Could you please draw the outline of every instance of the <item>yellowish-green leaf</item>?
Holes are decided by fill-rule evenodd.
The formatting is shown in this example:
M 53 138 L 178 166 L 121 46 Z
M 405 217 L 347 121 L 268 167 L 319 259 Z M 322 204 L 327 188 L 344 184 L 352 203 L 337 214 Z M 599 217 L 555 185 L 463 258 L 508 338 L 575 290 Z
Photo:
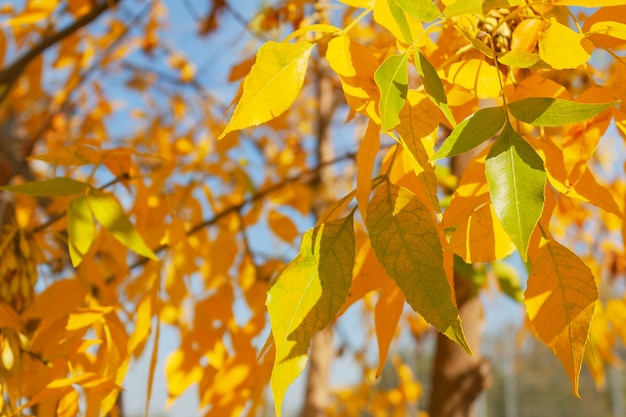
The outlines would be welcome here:
M 575 32 L 568 27 L 558 22 L 555 18 L 551 18 L 551 23 L 544 36 L 539 38 L 539 54 L 542 60 L 555 69 L 562 69 L 575 68 L 587 62 L 590 57 L 593 50 L 593 44 L 582 34 Z
M 459 0 L 445 7 L 443 14 L 447 17 L 452 17 L 463 14 L 471 13 L 473 14 L 478 13 L 482 13 L 482 8 L 483 0 Z
M 437 223 L 432 212 L 416 196 L 406 189 L 391 184 L 387 181 L 378 188 L 369 204 L 366 225 L 375 254 L 391 278 L 397 283 L 411 307 L 420 314 L 439 331 L 468 351 L 472 352 L 464 336 L 458 311 L 452 298 L 452 292 L 444 266 L 443 250 Z
M 81 262 L 84 256 L 88 251 L 95 237 L 95 224 L 85 196 L 80 196 L 73 199 L 70 203 L 67 210 L 67 221 L 68 243 L 70 258 L 74 267 L 77 267 Z
M 574 393 L 578 396 L 578 382 L 583 356 L 598 293 L 593 274 L 583 261 L 568 249 L 555 241 L 547 241 L 533 257 L 531 270 L 525 294 L 525 303 L 528 316 L 540 339 L 547 344 L 563 364 L 571 380 Z
M 89 186 L 88 184 L 68 178 L 63 178 L 59 177 L 46 180 L 30 182 L 11 186 L 0 186 L 0 190 L 5 190 L 17 193 L 41 197 L 66 196 L 76 195 L 85 191 Z
M 418 19 L 426 22 L 430 22 L 442 17 L 440 10 L 432 0 L 393 0 L 398 6 L 410 15 Z
M 401 55 L 394 55 L 387 58 L 375 73 L 375 79 L 380 91 L 380 95 L 379 112 L 382 120 L 381 127 L 383 131 L 387 131 L 393 128 L 400 122 L 399 115 L 407 96 L 408 86 L 408 70 L 407 66 L 408 52 Z
M 399 41 L 405 44 L 412 44 L 414 39 L 418 39 L 423 30 L 422 25 L 420 21 L 407 14 L 396 4 L 394 0 L 376 0 L 374 3 L 373 15 L 374 21 L 391 32 L 392 35 Z
M 604 103 L 583 103 L 560 99 L 544 97 L 529 97 L 509 104 L 509 109 L 512 115 L 519 120 L 536 126 L 551 127 L 559 127 L 565 124 L 581 122 L 591 118 L 599 114 L 620 102 L 617 101 Z
M 502 292 L 509 297 L 520 304 L 524 302 L 524 294 L 521 288 L 519 275 L 517 269 L 505 262 L 500 261 L 492 262 L 493 271 L 498 281 L 499 286 Z
M 485 141 L 491 138 L 503 127 L 506 120 L 506 113 L 502 107 L 492 107 L 479 110 L 459 124 L 450 134 L 441 147 L 430 159 L 435 160 L 442 158 L 449 157 L 471 150 Z
M 541 159 L 530 145 L 520 136 L 515 131 L 508 122 L 499 137 L 491 147 L 485 163 L 486 175 L 489 186 L 491 199 L 494 209 L 504 228 L 517 248 L 523 259 L 527 260 L 527 251 L 530 237 L 542 213 L 544 202 L 544 192 L 546 181 L 546 173 Z
M 256 61 L 244 81 L 242 96 L 234 111 L 231 119 L 219 138 L 223 138 L 229 132 L 261 124 L 278 116 L 289 108 L 302 88 L 310 55 L 315 45 L 307 42 L 293 43 L 280 43 L 269 41 L 259 48 Z
M 118 241 L 138 254 L 154 260 L 158 260 L 157 256 L 145 243 L 137 231 L 124 212 L 122 207 L 115 197 L 96 189 L 91 189 L 89 193 L 85 198 L 86 203 L 94 216 L 101 225 Z
M 339 220 L 322 224 L 310 230 L 303 236 L 299 253 L 296 257 L 281 273 L 268 291 L 267 303 L 276 349 L 276 357 L 271 379 L 272 388 L 277 416 L 280 417 L 283 400 L 287 388 L 304 369 L 311 337 L 318 331 L 323 329 L 333 320 L 345 301 L 351 284 L 355 253 L 355 238 L 352 215 Z
M 541 61 L 539 54 L 531 52 L 525 51 L 517 51 L 511 50 L 498 57 L 498 62 L 505 65 L 512 67 L 519 68 L 542 68 L 544 67 L 549 68 L 546 64 Z
M 425 90 L 427 94 L 431 99 L 441 110 L 446 118 L 454 128 L 456 126 L 456 122 L 448 105 L 446 96 L 443 84 L 436 70 L 421 52 L 415 52 L 415 60 L 416 68 L 420 77 Z

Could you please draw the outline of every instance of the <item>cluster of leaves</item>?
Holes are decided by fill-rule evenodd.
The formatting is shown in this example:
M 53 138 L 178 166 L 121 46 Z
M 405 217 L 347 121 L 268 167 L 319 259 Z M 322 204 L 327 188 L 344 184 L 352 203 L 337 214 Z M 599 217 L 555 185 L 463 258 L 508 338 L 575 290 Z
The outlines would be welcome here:
M 254 34 L 291 32 L 283 42 L 266 41 L 254 56 L 232 67 L 229 80 L 243 80 L 231 118 L 224 124 L 225 105 L 203 85 L 194 62 L 162 41 L 167 15 L 165 3 L 155 0 L 129 16 L 124 2 L 30 1 L 4 23 L 11 31 L 13 62 L 1 73 L 4 121 L 19 113 L 45 180 L 4 186 L 17 197 L 15 222 L 5 222 L 0 239 L 0 359 L 1 415 L 13 415 L 33 407 L 40 416 L 113 413 L 130 364 L 168 324 L 180 333 L 180 344 L 165 363 L 170 404 L 195 383 L 207 416 L 254 414 L 265 402 L 264 390 L 270 379 L 278 416 L 288 387 L 305 368 L 311 337 L 361 299 L 372 308 L 380 356 L 375 374 L 380 376 L 407 302 L 417 314 L 406 316 L 417 334 L 426 322 L 471 353 L 457 309 L 452 283 L 455 264 L 481 264 L 502 260 L 517 250 L 530 269 L 525 295 L 494 266 L 504 290 L 526 306 L 529 327 L 560 357 L 578 395 L 578 374 L 585 359 L 599 384 L 618 337 L 626 342 L 623 323 L 626 301 L 619 298 L 599 301 L 598 288 L 611 292 L 612 279 L 623 273 L 626 186 L 622 175 L 599 180 L 599 143 L 612 122 L 626 138 L 626 64 L 619 52 L 626 48 L 626 7 L 616 0 L 505 1 L 351 0 L 313 10 L 307 0 L 288 0 L 262 11 L 248 27 Z M 327 66 L 347 105 L 347 122 L 360 132 L 349 156 L 311 163 L 307 150 L 312 133 L 313 67 Z M 348 178 L 349 190 L 336 190 L 335 201 L 303 236 L 298 255 L 286 267 L 280 255 L 261 252 L 267 243 L 256 244 L 250 231 L 266 225 L 276 247 L 292 245 L 312 210 L 318 170 L 356 156 L 356 179 Z M 419 388 L 404 365 L 394 362 L 402 385 L 375 403 L 388 408 L 419 398 Z M 120 112 L 104 88 L 121 79 L 134 124 L 121 134 L 111 127 Z M 62 24 L 94 18 L 119 2 L 98 30 L 65 33 Z M 460 180 L 453 177 L 442 161 L 470 151 L 475 153 Z M 200 19 L 202 35 L 216 31 L 216 15 L 228 12 L 227 2 L 215 2 L 207 18 Z M 148 380 L 152 385 L 159 344 L 153 342 Z M 43 76 L 62 81 L 54 92 L 43 89 Z M 570 6 L 599 7 L 588 15 Z M 393 146 L 381 146 L 381 134 L 393 138 Z M 262 350 L 263 335 L 269 325 L 272 333 Z M 351 391 L 360 405 L 365 390 Z M 337 392 L 346 405 L 351 393 Z M 247 312 L 235 315 L 236 302 Z

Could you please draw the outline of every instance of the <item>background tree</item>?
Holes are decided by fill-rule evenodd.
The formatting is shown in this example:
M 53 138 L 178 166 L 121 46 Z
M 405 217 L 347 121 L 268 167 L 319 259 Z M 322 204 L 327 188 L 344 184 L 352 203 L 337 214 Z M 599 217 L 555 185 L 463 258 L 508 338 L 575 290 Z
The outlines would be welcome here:
M 3 9 L 1 91 L 0 181 L 4 184 L 0 206 L 0 368 L 3 415 L 121 415 L 119 400 L 132 359 L 149 355 L 148 387 L 154 379 L 161 327 L 176 329 L 180 344 L 167 358 L 165 369 L 170 404 L 193 385 L 205 416 L 281 414 L 285 391 L 304 369 L 314 339 L 305 415 L 416 414 L 421 390 L 408 366 L 395 358 L 391 363 L 396 382 L 380 392 L 369 388 L 382 373 L 398 328 L 408 328 L 419 338 L 432 327 L 439 332 L 430 403 L 431 416 L 471 416 L 474 399 L 489 383 L 488 367 L 480 357 L 481 308 L 477 294 L 492 281 L 526 308 L 528 329 L 560 358 L 576 396 L 583 360 L 600 385 L 618 339 L 626 341 L 622 320 L 626 307 L 619 282 L 624 276 L 624 155 L 602 151 L 626 133 L 623 108 L 626 34 L 626 8 L 617 0 L 504 1 L 356 0 L 329 1 L 283 0 L 257 9 L 221 0 L 206 2 L 28 0 Z M 329 397 L 327 358 L 341 341 L 330 344 L 334 321 L 358 302 L 378 345 L 378 365 L 365 360 L 363 346 L 351 352 L 364 368 L 363 386 Z M 529 272 L 525 293 L 502 259 L 525 262 Z M 197 24 L 182 40 L 170 34 L 183 24 L 182 12 Z M 215 66 L 221 53 L 238 59 Z M 240 89 L 222 87 L 223 79 L 240 84 Z M 269 383 L 275 404 L 266 404 Z

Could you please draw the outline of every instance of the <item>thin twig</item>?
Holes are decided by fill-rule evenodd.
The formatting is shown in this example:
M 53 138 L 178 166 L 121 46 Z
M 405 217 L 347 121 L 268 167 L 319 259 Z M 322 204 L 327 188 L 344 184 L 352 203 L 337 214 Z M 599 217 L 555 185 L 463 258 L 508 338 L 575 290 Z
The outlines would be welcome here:
M 120 2 L 122 0 L 107 0 L 96 6 L 86 14 L 77 19 L 71 24 L 65 28 L 44 38 L 27 52 L 7 67 L 0 71 L 0 83 L 5 84 L 4 89 L 0 95 L 0 104 L 4 101 L 14 85 L 30 62 L 31 62 L 47 49 L 98 18 L 102 13 Z

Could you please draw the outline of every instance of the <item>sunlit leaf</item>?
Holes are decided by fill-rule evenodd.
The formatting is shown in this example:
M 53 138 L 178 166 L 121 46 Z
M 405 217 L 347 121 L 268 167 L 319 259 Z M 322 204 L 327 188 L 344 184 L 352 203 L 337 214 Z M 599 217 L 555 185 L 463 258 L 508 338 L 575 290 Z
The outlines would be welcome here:
M 492 107 L 479 110 L 459 124 L 450 134 L 441 147 L 430 159 L 435 160 L 442 158 L 449 157 L 471 150 L 485 141 L 491 138 L 503 127 L 506 120 L 506 113 L 502 107 Z
M 562 362 L 571 380 L 574 393 L 578 397 L 579 376 L 590 324 L 598 294 L 593 274 L 580 258 L 559 243 L 551 240 L 544 244 L 533 257 L 531 270 L 525 294 L 525 304 L 528 315 L 540 339 L 545 342 Z
M 154 260 L 158 260 L 157 256 L 145 243 L 137 231 L 124 212 L 123 208 L 119 203 L 116 198 L 97 189 L 91 189 L 89 193 L 85 198 L 86 202 L 97 221 L 117 240 L 140 255 Z
M 587 62 L 590 57 L 593 50 L 593 44 L 582 34 L 575 32 L 568 27 L 558 22 L 555 18 L 550 18 L 551 23 L 544 36 L 539 38 L 539 54 L 542 60 L 544 61 L 555 69 L 560 69 L 575 68 Z
M 508 104 L 512 115 L 521 121 L 537 126 L 552 127 L 558 127 L 566 124 L 584 121 L 597 115 L 618 103 L 619 102 L 597 103 L 583 103 L 560 99 L 541 97 L 531 97 Z
M 401 8 L 410 15 L 425 22 L 430 22 L 442 17 L 442 15 L 438 8 L 432 0 L 392 0 Z
M 505 65 L 518 68 L 530 68 L 537 67 L 541 66 L 541 59 L 539 55 L 535 53 L 531 52 L 521 51 L 509 51 L 504 54 L 498 57 L 498 62 Z M 547 67 L 545 64 L 542 66 Z
M 524 260 L 527 258 L 527 250 L 530 237 L 541 215 L 543 209 L 546 175 L 542 160 L 528 143 L 514 131 L 511 125 L 507 123 L 499 137 L 492 146 L 487 157 L 485 165 L 491 198 L 495 211 L 503 226 L 516 246 Z
M 95 224 L 85 196 L 80 196 L 73 199 L 68 206 L 67 215 L 68 247 L 72 265 L 76 268 L 81 262 L 83 257 L 88 251 L 95 237 Z
M 385 182 L 377 190 L 369 204 L 366 224 L 372 245 L 377 257 L 391 278 L 395 280 L 411 307 L 442 333 L 469 352 L 470 348 L 465 339 L 457 309 L 452 298 L 452 291 L 444 267 L 443 249 L 433 214 L 417 197 L 407 190 Z
M 230 132 L 248 127 L 255 126 L 268 121 L 280 115 L 290 107 L 302 87 L 310 55 L 315 45 L 307 42 L 295 43 L 279 43 L 270 41 L 259 48 L 256 61 L 243 83 L 243 94 L 228 124 L 219 137 L 220 139 Z
M 380 124 L 380 117 L 378 113 L 378 105 L 380 98 L 380 92 L 374 80 L 374 75 L 379 66 L 379 62 L 369 49 L 346 36 L 338 36 L 329 41 L 325 56 L 332 70 L 336 72 L 340 79 L 346 100 L 349 106 L 355 110 L 364 114 L 376 122 Z
M 408 71 L 407 67 L 408 53 L 401 55 L 394 55 L 387 58 L 375 73 L 375 80 L 380 90 L 380 99 L 379 110 L 381 117 L 381 127 L 383 131 L 389 130 L 396 126 L 400 121 L 399 116 L 407 96 L 408 86 Z
M 593 24 L 590 29 L 591 32 L 605 35 L 624 40 L 626 40 L 626 24 L 620 22 L 610 21 L 604 21 L 602 22 L 598 22 Z
M 352 215 L 339 220 L 322 224 L 310 230 L 303 236 L 299 253 L 296 257 L 278 276 L 268 292 L 267 304 L 276 348 L 276 357 L 272 375 L 272 388 L 277 416 L 281 416 L 282 403 L 287 388 L 304 369 L 311 338 L 316 332 L 326 327 L 341 308 L 347 296 L 352 278 L 355 252 L 355 239 Z
M 554 4 L 566 6 L 577 6 L 581 7 L 594 8 L 610 6 L 620 6 L 624 4 L 622 0 L 553 0 Z
M 68 178 L 51 178 L 53 179 L 30 182 L 27 182 L 22 184 L 10 186 L 0 186 L 0 190 L 5 190 L 28 195 L 42 197 L 65 196 L 77 195 L 85 191 L 89 186 L 88 184 Z

